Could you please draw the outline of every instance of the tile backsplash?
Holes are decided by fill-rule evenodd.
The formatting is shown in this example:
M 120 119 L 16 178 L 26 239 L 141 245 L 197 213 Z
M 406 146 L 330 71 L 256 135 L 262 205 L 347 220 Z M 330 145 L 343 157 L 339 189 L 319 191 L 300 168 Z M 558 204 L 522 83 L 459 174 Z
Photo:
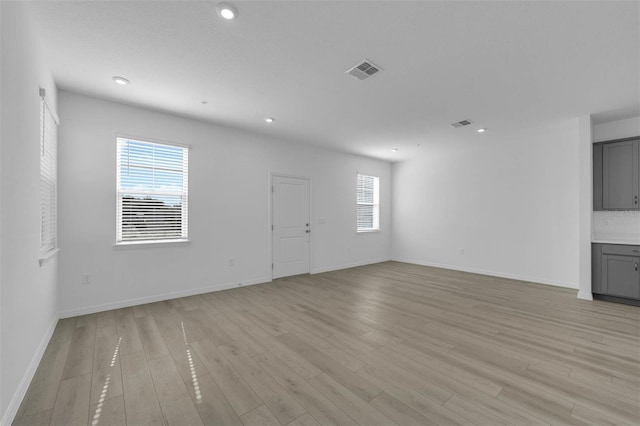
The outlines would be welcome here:
M 640 211 L 594 211 L 592 214 L 592 240 L 597 241 L 606 241 L 636 244 L 640 244 Z

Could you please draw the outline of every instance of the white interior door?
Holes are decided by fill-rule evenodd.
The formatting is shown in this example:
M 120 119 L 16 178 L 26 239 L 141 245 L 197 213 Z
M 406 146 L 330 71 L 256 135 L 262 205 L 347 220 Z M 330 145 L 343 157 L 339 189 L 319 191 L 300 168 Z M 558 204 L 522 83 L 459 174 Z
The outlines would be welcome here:
M 272 176 L 272 228 L 273 278 L 302 274 L 310 272 L 310 232 L 309 179 Z

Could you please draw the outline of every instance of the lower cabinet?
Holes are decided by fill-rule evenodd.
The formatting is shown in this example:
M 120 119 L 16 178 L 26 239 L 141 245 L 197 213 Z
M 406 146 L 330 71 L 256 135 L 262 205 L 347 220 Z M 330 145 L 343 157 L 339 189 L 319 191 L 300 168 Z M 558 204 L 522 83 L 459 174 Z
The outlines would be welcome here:
M 621 298 L 617 301 L 626 302 L 640 301 L 640 246 L 616 244 L 592 244 L 592 292 L 596 295 L 608 296 L 615 298 Z

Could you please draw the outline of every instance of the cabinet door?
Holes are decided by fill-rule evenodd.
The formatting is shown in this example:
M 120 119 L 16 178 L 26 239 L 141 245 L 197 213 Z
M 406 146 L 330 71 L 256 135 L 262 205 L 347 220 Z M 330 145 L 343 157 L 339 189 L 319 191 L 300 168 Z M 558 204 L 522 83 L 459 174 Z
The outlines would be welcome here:
M 594 144 L 593 147 L 593 211 L 600 211 L 604 210 L 603 201 L 603 144 Z
M 602 244 L 592 244 L 592 293 L 601 294 L 606 292 L 603 286 L 602 277 L 602 267 L 603 259 Z
M 605 210 L 635 210 L 639 209 L 638 193 L 640 182 L 639 176 L 640 146 L 637 140 L 618 142 L 603 145 L 603 206 Z
M 602 283 L 605 293 L 609 295 L 636 299 L 640 298 L 640 257 L 613 255 L 604 255 L 602 267 Z

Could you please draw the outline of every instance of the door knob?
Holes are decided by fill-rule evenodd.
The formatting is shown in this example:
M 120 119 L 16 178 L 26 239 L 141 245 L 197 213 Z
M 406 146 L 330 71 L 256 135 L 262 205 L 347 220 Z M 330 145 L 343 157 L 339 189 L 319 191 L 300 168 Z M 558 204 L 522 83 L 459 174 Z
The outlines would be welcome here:
M 310 233 L 311 231 L 307 229 L 305 232 L 306 233 Z

